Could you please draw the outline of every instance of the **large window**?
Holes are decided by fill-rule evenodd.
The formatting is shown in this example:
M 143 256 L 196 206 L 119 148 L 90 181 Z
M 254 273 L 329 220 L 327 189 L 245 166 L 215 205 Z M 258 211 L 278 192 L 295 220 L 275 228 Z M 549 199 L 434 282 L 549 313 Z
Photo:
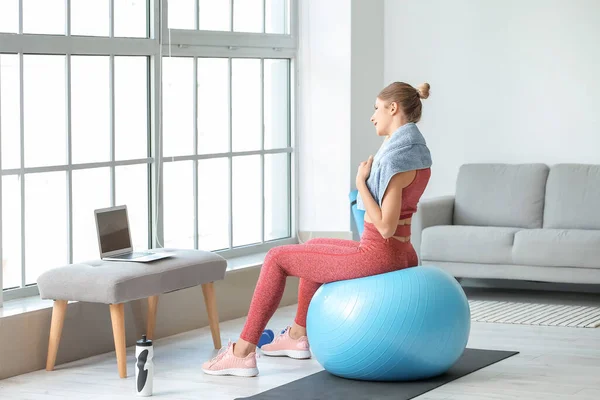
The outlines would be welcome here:
M 164 237 L 166 247 L 196 247 L 216 250 L 255 244 L 290 236 L 289 190 L 290 186 L 289 60 L 221 58 L 171 57 L 163 59 L 164 209 Z
M 37 293 L 36 278 L 48 268 L 95 259 L 99 256 L 93 209 L 127 204 L 134 247 L 173 247 L 217 251 L 226 256 L 241 255 L 295 241 L 293 202 L 293 75 L 296 48 L 292 0 L 69 0 L 0 0 L 0 162 L 1 170 L 0 289 L 4 289 L 4 300 Z

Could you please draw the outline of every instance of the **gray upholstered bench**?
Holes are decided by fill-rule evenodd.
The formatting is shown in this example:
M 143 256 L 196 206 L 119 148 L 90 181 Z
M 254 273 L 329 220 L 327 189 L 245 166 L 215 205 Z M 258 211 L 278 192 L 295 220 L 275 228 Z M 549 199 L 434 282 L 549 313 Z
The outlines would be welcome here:
M 219 321 L 214 290 L 213 281 L 224 279 L 227 263 L 225 259 L 214 253 L 198 250 L 185 250 L 163 249 L 174 253 L 171 257 L 147 263 L 108 261 L 99 260 L 55 268 L 44 273 L 37 279 L 41 298 L 54 300 L 46 368 L 49 372 L 54 369 L 68 301 L 78 301 L 109 304 L 119 373 L 121 378 L 127 377 L 125 323 L 124 318 L 124 303 L 140 299 L 148 299 L 147 338 L 153 338 L 156 319 L 158 295 L 200 285 L 202 288 L 212 336 L 215 348 L 221 348 Z

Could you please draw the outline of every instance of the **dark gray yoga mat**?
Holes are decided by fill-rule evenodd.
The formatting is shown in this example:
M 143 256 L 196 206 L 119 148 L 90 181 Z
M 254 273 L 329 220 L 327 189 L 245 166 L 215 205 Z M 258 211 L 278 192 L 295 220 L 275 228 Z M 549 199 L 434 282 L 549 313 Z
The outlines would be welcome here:
M 253 396 L 235 400 L 279 400 L 284 399 L 305 400 L 407 400 L 416 397 L 452 381 L 519 353 L 517 352 L 474 349 L 467 348 L 459 360 L 445 374 L 427 380 L 406 382 L 369 382 L 345 379 L 334 376 L 326 371 L 322 371 Z

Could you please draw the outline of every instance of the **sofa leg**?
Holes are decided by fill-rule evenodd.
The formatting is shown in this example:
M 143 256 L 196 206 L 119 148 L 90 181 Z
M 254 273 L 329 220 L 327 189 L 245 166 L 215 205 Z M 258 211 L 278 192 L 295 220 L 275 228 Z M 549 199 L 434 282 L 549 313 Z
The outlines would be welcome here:
M 127 377 L 126 341 L 124 312 L 124 303 L 118 304 L 110 304 L 110 310 L 114 339 L 119 375 L 122 379 Z
M 157 310 L 159 298 L 158 294 L 157 296 L 152 296 L 148 298 L 148 306 L 147 327 L 147 331 L 146 335 L 148 339 L 152 340 L 154 338 L 154 334 L 156 323 Z
M 68 302 L 65 300 L 54 300 L 49 339 L 47 359 L 46 370 L 51 371 L 55 368 L 56 359 L 65 319 Z
M 209 282 L 211 283 L 202 284 L 202 289 L 203 293 L 211 331 L 213 342 L 215 349 L 221 349 L 221 343 L 219 323 L 219 317 L 218 315 L 216 299 L 213 282 Z

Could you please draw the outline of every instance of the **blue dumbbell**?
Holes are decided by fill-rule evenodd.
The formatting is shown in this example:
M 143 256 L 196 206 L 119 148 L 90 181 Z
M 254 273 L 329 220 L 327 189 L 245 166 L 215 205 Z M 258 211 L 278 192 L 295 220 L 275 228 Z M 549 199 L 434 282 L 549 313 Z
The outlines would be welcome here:
M 274 332 L 270 329 L 265 329 L 261 335 L 260 339 L 259 340 L 258 347 L 261 348 L 264 344 L 268 344 L 272 342 L 274 339 Z

